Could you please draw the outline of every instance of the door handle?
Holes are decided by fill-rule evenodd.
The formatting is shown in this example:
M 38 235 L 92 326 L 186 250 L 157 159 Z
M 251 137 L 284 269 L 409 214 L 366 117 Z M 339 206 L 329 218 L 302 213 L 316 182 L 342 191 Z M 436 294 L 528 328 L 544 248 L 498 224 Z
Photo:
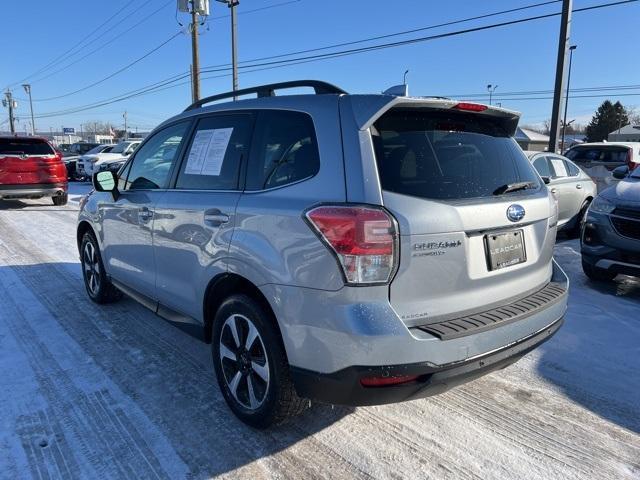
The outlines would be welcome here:
M 551 193 L 555 194 L 556 192 L 557 194 L 557 189 L 555 188 L 551 188 Z
M 230 217 L 226 214 L 222 212 L 218 209 L 213 209 L 205 211 L 204 218 L 205 223 L 215 227 L 228 222 Z
M 578 189 L 582 189 L 582 185 L 581 184 L 577 184 L 576 187 Z
M 150 210 L 146 207 L 144 207 L 139 210 L 138 214 L 138 218 L 140 222 L 145 223 L 152 219 L 153 217 L 153 211 Z

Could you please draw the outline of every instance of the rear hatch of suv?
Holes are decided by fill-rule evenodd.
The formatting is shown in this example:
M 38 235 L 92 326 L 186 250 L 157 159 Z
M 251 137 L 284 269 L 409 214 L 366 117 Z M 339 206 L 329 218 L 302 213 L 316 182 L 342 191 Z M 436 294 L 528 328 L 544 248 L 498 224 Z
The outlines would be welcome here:
M 46 140 L 36 138 L 6 137 L 0 139 L 0 185 L 24 185 L 61 183 L 66 182 L 66 170 L 60 154 L 56 153 Z
M 399 266 L 390 286 L 390 303 L 408 327 L 424 326 L 482 312 L 515 302 L 542 289 L 550 280 L 552 272 L 552 256 L 555 239 L 556 207 L 543 183 L 511 136 L 519 119 L 514 112 L 471 104 L 414 102 L 405 104 L 400 103 L 379 116 L 370 127 L 384 204 L 398 221 L 400 236 Z

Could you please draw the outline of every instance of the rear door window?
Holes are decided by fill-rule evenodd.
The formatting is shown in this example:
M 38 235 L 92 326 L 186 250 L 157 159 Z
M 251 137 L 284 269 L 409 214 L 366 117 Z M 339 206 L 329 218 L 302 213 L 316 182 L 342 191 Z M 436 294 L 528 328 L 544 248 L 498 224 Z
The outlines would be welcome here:
M 51 146 L 46 142 L 41 140 L 31 139 L 0 138 L 0 156 L 10 156 L 25 155 L 29 156 L 46 155 L 53 155 L 56 153 Z
M 517 144 L 499 122 L 487 116 L 454 111 L 406 110 L 400 109 L 390 111 L 378 120 L 372 129 L 378 169 L 383 190 L 430 199 L 451 200 L 492 196 L 506 185 L 523 182 L 531 183 L 527 191 L 517 191 L 519 195 L 539 189 L 541 185 L 539 178 L 530 162 Z
M 259 114 L 247 178 L 247 190 L 263 190 L 287 185 L 313 176 L 319 171 L 320 160 L 314 126 L 311 117 L 306 113 L 287 111 L 263 111 Z
M 566 154 L 567 158 L 575 162 L 581 163 L 592 162 L 615 163 L 623 163 L 627 161 L 628 153 L 628 148 L 617 146 L 604 146 L 600 147 L 575 147 L 569 150 Z
M 569 161 L 565 160 L 565 165 L 570 176 L 574 177 L 579 175 L 580 170 L 579 169 L 576 165 Z

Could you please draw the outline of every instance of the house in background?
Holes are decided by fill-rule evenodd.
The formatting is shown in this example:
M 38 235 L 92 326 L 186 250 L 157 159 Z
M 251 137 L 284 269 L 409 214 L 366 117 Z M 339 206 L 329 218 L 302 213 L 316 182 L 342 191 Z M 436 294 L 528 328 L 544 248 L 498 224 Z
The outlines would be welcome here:
M 529 129 L 518 127 L 514 138 L 523 150 L 538 151 L 546 151 L 549 143 L 549 136 L 537 132 Z
M 622 142 L 627 141 L 640 142 L 640 125 L 627 125 L 623 127 L 612 132 L 608 134 L 607 140 L 611 142 L 615 141 Z

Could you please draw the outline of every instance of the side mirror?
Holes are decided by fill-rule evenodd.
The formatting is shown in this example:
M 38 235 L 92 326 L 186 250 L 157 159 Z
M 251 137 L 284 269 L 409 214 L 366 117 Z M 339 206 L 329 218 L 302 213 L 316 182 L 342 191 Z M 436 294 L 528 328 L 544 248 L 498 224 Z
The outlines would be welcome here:
M 620 180 L 626 178 L 629 173 L 629 167 L 625 165 L 623 165 L 614 169 L 612 173 L 612 176 L 616 179 Z
M 551 180 L 549 176 L 543 176 L 541 177 L 545 185 L 546 185 L 550 184 Z
M 94 174 L 92 180 L 93 185 L 96 191 L 103 192 L 113 192 L 115 196 L 117 193 L 117 176 L 115 172 L 108 170 L 104 171 L 101 171 Z

